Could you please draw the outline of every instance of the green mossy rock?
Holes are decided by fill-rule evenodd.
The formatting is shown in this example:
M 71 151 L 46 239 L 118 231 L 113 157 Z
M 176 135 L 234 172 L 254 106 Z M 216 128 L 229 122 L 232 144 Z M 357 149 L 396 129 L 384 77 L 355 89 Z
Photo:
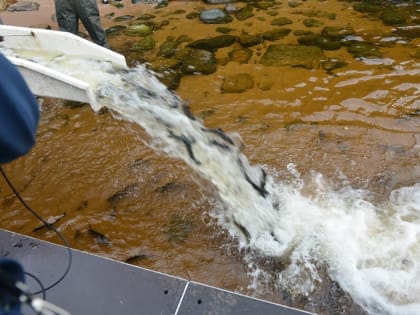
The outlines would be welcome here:
M 285 17 L 279 17 L 281 18 L 277 18 L 273 20 L 272 20 L 270 24 L 273 25 L 277 26 L 281 26 L 291 24 L 294 22 L 290 19 Z
M 153 32 L 153 28 L 149 25 L 147 25 L 142 23 L 140 24 L 133 24 L 129 26 L 124 30 L 124 34 L 128 35 L 129 36 L 145 36 L 149 35 Z
M 231 45 L 236 42 L 237 38 L 236 36 L 226 34 L 210 38 L 197 40 L 190 43 L 187 46 L 191 48 L 213 50 L 224 47 L 227 47 Z
M 249 6 L 246 6 L 246 7 L 240 9 L 235 13 L 235 17 L 239 20 L 242 21 L 250 18 L 254 16 L 253 12 L 253 8 Z
M 221 89 L 222 94 L 223 93 L 240 93 L 245 91 L 254 87 L 254 81 L 251 75 L 247 73 L 240 73 L 238 74 L 232 74 L 225 76 Z
M 403 14 L 396 10 L 390 9 L 385 9 L 382 13 L 380 18 L 385 25 L 398 25 L 402 24 L 406 22 L 406 18 Z
M 106 34 L 108 35 L 112 35 L 117 34 L 126 29 L 128 27 L 124 25 L 115 25 L 107 29 L 106 30 Z
M 348 52 L 352 54 L 354 57 L 358 58 L 363 57 L 367 58 L 372 57 L 378 57 L 378 58 L 382 57 L 382 53 L 380 52 L 379 48 L 369 43 L 361 42 L 352 42 L 348 47 Z
M 136 42 L 131 46 L 130 51 L 133 52 L 143 52 L 147 51 L 152 50 L 154 49 L 156 44 L 155 41 L 152 36 L 147 36 L 145 37 L 139 41 Z
M 279 29 L 275 29 L 267 31 L 263 33 L 263 37 L 264 39 L 269 41 L 273 41 L 286 37 L 291 31 L 290 29 L 284 28 L 277 28 Z
M 260 63 L 266 66 L 292 66 L 303 67 L 308 69 L 312 69 L 320 67 L 321 60 L 325 59 L 321 49 L 315 46 L 303 46 L 287 45 L 279 44 L 269 46 L 267 50 L 260 60 Z
M 263 37 L 261 34 L 253 35 L 247 34 L 243 34 L 238 37 L 238 39 L 239 43 L 243 46 L 245 47 L 249 47 L 257 45 L 262 43 L 263 41 Z
M 238 48 L 240 49 L 235 49 L 230 52 L 228 54 L 230 61 L 237 62 L 243 64 L 243 63 L 247 63 L 252 56 L 253 53 L 251 49 L 245 48 Z
M 175 56 L 180 59 L 182 63 L 182 72 L 185 74 L 194 74 L 198 73 L 203 74 L 210 74 L 216 71 L 217 67 L 217 62 L 215 57 L 213 53 L 207 50 L 202 49 L 184 48 Z

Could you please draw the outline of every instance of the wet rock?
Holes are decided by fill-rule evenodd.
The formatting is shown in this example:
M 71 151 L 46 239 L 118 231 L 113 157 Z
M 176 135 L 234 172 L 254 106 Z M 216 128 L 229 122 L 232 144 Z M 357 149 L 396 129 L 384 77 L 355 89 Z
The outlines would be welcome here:
M 158 77 L 159 81 L 165 85 L 168 89 L 173 91 L 177 89 L 179 87 L 182 77 L 183 76 L 181 72 L 173 70 L 166 70 L 168 71 L 160 72 Z
M 382 13 L 380 18 L 385 25 L 399 25 L 405 23 L 406 19 L 406 17 L 398 11 L 397 10 L 389 9 L 385 9 Z
M 168 0 L 160 0 L 157 5 L 154 6 L 155 9 L 163 8 L 168 6 Z M 144 2 L 144 0 L 131 0 L 134 1 L 139 1 Z
M 140 15 L 135 19 L 138 20 L 149 20 L 155 18 L 155 15 L 146 13 Z
M 125 25 L 115 25 L 113 26 L 112 26 L 107 29 L 106 28 L 106 33 L 109 35 L 113 34 L 117 34 L 121 32 L 122 31 L 128 27 Z
M 251 50 L 247 48 L 238 48 L 240 49 L 235 49 L 230 52 L 228 54 L 230 61 L 241 63 L 247 63 L 252 56 L 252 50 Z
M 168 223 L 165 227 L 164 232 L 169 242 L 179 244 L 184 243 L 191 233 L 193 229 L 193 225 L 192 221 L 183 218 L 178 215 L 172 215 Z
M 39 9 L 40 4 L 36 2 L 30 1 L 19 1 L 14 4 L 9 5 L 7 9 L 9 12 L 22 11 L 35 11 Z
M 188 47 L 198 49 L 213 50 L 224 47 L 227 47 L 231 45 L 236 42 L 236 36 L 225 34 L 227 35 L 220 35 L 218 36 L 205 39 L 202 39 L 195 41 L 192 42 L 187 45 Z
M 273 1 L 254 1 L 256 2 L 252 2 L 252 6 L 258 9 L 265 10 L 266 10 L 276 5 L 277 4 Z
M 288 6 L 292 8 L 295 8 L 301 5 L 303 3 L 299 1 L 288 1 Z
M 363 42 L 349 42 L 351 43 L 346 43 L 349 54 L 350 53 L 355 57 L 363 57 L 367 58 L 372 57 L 382 57 L 382 53 L 380 52 L 379 48 L 369 43 Z
M 122 15 L 124 16 L 119 16 L 114 18 L 113 21 L 116 22 L 122 22 L 131 20 L 135 17 L 131 15 Z
M 325 18 L 331 20 L 335 20 L 337 14 L 324 11 L 313 9 L 309 9 L 311 10 L 300 11 L 292 12 L 295 14 L 299 14 L 305 16 L 309 18 Z
M 273 81 L 267 78 L 263 78 L 260 82 L 258 82 L 257 86 L 260 90 L 265 91 L 267 91 L 271 89 L 273 85 Z
M 402 27 L 398 27 L 394 32 L 396 35 L 412 40 L 410 39 L 420 38 L 420 23 L 419 25 Z
M 260 44 L 263 42 L 263 36 L 260 34 L 253 35 L 247 34 L 243 34 L 238 37 L 238 39 L 239 43 L 243 46 L 245 47 L 249 47 Z
M 347 66 L 347 62 L 345 60 L 338 58 L 331 58 L 322 63 L 322 68 L 325 70 L 330 71 Z
M 143 40 L 137 41 L 131 46 L 130 51 L 133 52 L 142 52 L 152 50 L 155 48 L 155 41 L 152 36 L 147 36 L 142 39 Z
M 324 37 L 320 34 L 313 34 L 309 35 L 301 36 L 298 38 L 298 42 L 303 45 L 312 45 L 320 47 L 321 49 L 328 50 L 335 50 L 339 49 L 342 45 L 343 44 L 339 41 L 329 40 L 330 39 Z
M 290 19 L 285 17 L 279 17 L 281 18 L 277 18 L 273 20 L 272 20 L 270 24 L 273 25 L 277 26 L 281 26 L 291 24 L 294 22 Z
M 288 35 L 291 31 L 290 29 L 284 28 L 279 28 L 275 29 L 269 30 L 263 33 L 263 39 L 270 41 L 274 41 L 282 38 Z
M 251 75 L 247 73 L 240 73 L 238 74 L 232 74 L 225 76 L 225 77 L 222 84 L 221 91 L 223 93 L 240 93 L 245 91 L 254 87 L 254 81 Z
M 124 6 L 124 4 L 120 2 L 112 2 L 112 4 L 111 2 L 112 6 L 117 7 L 115 8 L 122 9 Z
M 238 20 L 242 21 L 250 18 L 254 16 L 253 12 L 253 8 L 249 6 L 245 6 L 247 7 L 242 8 L 239 10 L 235 12 L 235 16 Z
M 364 13 L 373 13 L 380 12 L 382 9 L 383 8 L 379 5 L 374 4 L 370 3 L 367 1 L 364 1 L 356 3 L 353 5 L 353 9 L 356 11 Z
M 163 42 L 159 48 L 159 49 L 157 56 L 168 57 L 166 58 L 171 57 L 175 55 L 176 51 L 180 44 L 181 43 L 177 41 L 172 37 L 168 37 L 165 42 Z
M 176 38 L 177 42 L 181 43 L 185 43 L 193 41 L 193 39 L 187 35 L 180 35 L 177 39 Z
M 191 12 L 186 15 L 186 18 L 192 20 L 197 18 L 201 15 L 199 14 L 201 13 L 197 12 L 193 11 L 195 12 Z
M 148 25 L 141 23 L 139 24 L 133 24 L 129 26 L 124 30 L 124 34 L 128 35 L 129 36 L 145 36 L 149 35 L 153 32 L 153 28 L 149 25 Z
M 233 2 L 235 1 L 229 0 L 204 0 L 205 3 L 212 4 L 224 4 Z
M 154 59 L 151 63 L 152 70 L 156 73 L 159 80 L 161 82 L 169 88 L 167 89 L 173 90 L 177 89 L 179 85 L 182 78 L 182 73 L 179 69 L 182 65 L 181 60 L 174 58 L 160 58 Z
M 213 53 L 207 50 L 189 48 L 185 48 L 176 55 L 182 62 L 182 72 L 185 74 L 193 74 L 197 73 L 204 74 L 210 74 L 216 71 L 217 67 L 217 62 L 215 57 Z
M 233 14 L 240 10 L 241 9 L 247 6 L 245 3 L 238 3 L 232 4 L 234 3 L 230 3 L 225 6 L 226 13 L 227 11 L 229 14 Z
M 292 33 L 296 36 L 299 36 L 312 35 L 315 33 L 309 30 L 296 30 Z
M 310 34 L 299 36 L 297 40 L 298 40 L 299 44 L 306 45 L 315 45 L 317 46 L 322 37 L 320 34 L 316 34 L 311 32 Z
M 267 15 L 272 16 L 277 16 L 279 13 L 276 11 L 267 11 Z
M 205 10 L 200 13 L 200 19 L 203 23 L 212 24 L 223 24 L 228 23 L 232 21 L 232 17 L 225 11 L 221 9 L 207 9 L 209 10 Z
M 267 50 L 260 60 L 260 63 L 266 66 L 297 66 L 306 68 L 311 69 L 320 67 L 321 60 L 325 59 L 321 49 L 315 46 L 306 46 L 284 45 L 280 44 L 278 45 L 273 45 L 269 46 Z
M 187 11 L 183 9 L 179 9 L 174 11 L 170 14 L 176 15 L 185 14 L 186 12 Z
M 109 20 L 111 20 L 115 15 L 115 13 L 113 12 L 112 12 L 105 14 L 104 17 Z
M 303 20 L 303 24 L 307 27 L 318 27 L 324 24 L 320 21 L 316 19 L 310 18 Z
M 220 33 L 227 34 L 235 30 L 236 29 L 225 27 L 218 27 L 217 26 L 216 31 Z
M 163 20 L 158 23 L 156 23 L 156 29 L 160 29 L 170 24 L 170 21 L 168 20 Z
M 325 26 L 321 32 L 321 35 L 326 38 L 333 41 L 337 41 L 341 40 L 350 35 L 354 34 L 354 30 L 352 28 L 348 27 Z

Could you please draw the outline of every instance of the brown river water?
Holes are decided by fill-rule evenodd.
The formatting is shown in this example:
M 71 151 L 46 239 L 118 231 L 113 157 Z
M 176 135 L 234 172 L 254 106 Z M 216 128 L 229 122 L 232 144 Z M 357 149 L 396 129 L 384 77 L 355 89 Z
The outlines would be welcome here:
M 323 314 L 420 314 L 420 308 L 420 233 L 420 41 L 418 37 L 408 39 L 393 32 L 398 26 L 385 25 L 377 16 L 353 10 L 354 1 L 310 1 L 279 3 L 266 10 L 255 9 L 251 18 L 222 25 L 234 29 L 230 34 L 260 33 L 272 27 L 270 23 L 275 17 L 287 17 L 294 22 L 286 26 L 293 32 L 275 43 L 297 44 L 293 31 L 309 29 L 302 24 L 309 16 L 321 21 L 322 25 L 309 28 L 318 33 L 326 26 L 351 27 L 360 38 L 375 44 L 382 56 L 357 58 L 344 48 L 323 51 L 326 58 L 341 58 L 348 66 L 329 71 L 319 68 L 264 66 L 258 61 L 271 42 L 266 41 L 252 48 L 255 52 L 247 63 L 229 62 L 227 57 L 232 47 L 219 48 L 215 54 L 219 64 L 216 72 L 208 75 L 183 76 L 175 93 L 189 104 L 192 113 L 208 128 L 220 128 L 242 142 L 242 149 L 250 164 L 260 166 L 268 173 L 270 194 L 280 200 L 279 215 L 273 224 L 277 239 L 286 246 L 280 250 L 258 239 L 245 246 L 239 232 L 223 219 L 224 203 L 218 194 L 218 186 L 199 174 L 184 160 L 174 158 L 154 149 L 153 136 L 136 123 L 116 118 L 111 111 L 95 113 L 89 106 L 51 99 L 40 99 L 42 111 L 36 144 L 29 154 L 3 167 L 11 180 L 28 203 L 63 233 L 72 247 L 169 274 Z M 195 1 L 170 1 L 167 7 L 156 8 L 151 4 L 124 4 L 123 8 L 100 5 L 104 28 L 131 22 L 116 22 L 110 16 L 153 14 L 155 22 L 170 21 L 152 34 L 157 47 L 169 36 L 189 35 L 193 40 L 220 35 L 216 30 L 221 24 L 205 24 L 196 19 L 186 19 L 186 14 L 225 5 L 211 5 Z M 37 227 L 41 224 L 24 210 L 4 181 L 0 181 L 1 228 L 60 243 L 53 232 Z M 221 88 L 226 75 L 248 72 L 253 78 L 255 86 L 241 93 L 222 93 Z M 126 55 L 129 65 L 151 60 L 155 51 L 144 53 L 141 61 L 126 48 L 135 38 L 120 34 L 108 37 L 112 49 Z M 22 13 L 0 15 L 5 23 L 24 26 L 45 23 L 56 29 L 49 10 L 34 16 L 34 23 L 29 24 Z M 419 15 L 418 4 L 409 1 L 409 27 L 418 27 Z M 253 221 L 251 213 L 237 209 L 233 217 L 249 217 Z M 255 211 L 262 217 L 267 215 L 257 204 Z M 242 227 L 251 231 L 253 227 L 242 222 Z M 230 168 L 221 164 L 218 169 Z

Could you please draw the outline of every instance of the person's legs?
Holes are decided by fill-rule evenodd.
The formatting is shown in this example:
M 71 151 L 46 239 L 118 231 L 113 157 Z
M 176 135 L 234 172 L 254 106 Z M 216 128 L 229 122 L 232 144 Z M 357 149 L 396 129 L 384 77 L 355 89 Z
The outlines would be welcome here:
M 100 22 L 99 10 L 97 5 L 96 0 L 75 0 L 78 14 L 84 26 L 92 39 L 96 44 L 109 48 L 106 37 L 106 33 L 102 26 Z
M 72 33 L 78 35 L 79 31 L 78 23 L 79 17 L 75 9 L 74 0 L 55 0 L 55 4 L 56 16 L 57 21 L 60 31 L 64 31 Z

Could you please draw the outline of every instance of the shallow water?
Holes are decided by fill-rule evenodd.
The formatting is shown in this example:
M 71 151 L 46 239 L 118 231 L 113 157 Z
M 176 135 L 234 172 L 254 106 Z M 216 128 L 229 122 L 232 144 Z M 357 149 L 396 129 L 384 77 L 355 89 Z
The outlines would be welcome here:
M 267 199 L 260 198 L 239 175 L 232 185 L 222 185 L 237 175 L 212 177 L 215 169 L 226 175 L 231 169 L 230 162 L 220 162 L 212 172 L 200 173 L 182 143 L 177 147 L 151 140 L 162 137 L 153 125 L 144 127 L 152 137 L 136 124 L 117 119 L 110 113 L 96 114 L 88 107 L 72 108 L 60 101 L 44 100 L 37 146 L 26 156 L 4 167 L 29 203 L 46 217 L 64 216 L 56 224 L 70 240 L 72 246 L 168 273 L 326 314 L 364 314 L 359 305 L 372 314 L 417 314 L 419 310 L 420 249 L 419 245 L 420 225 L 420 164 L 420 107 L 419 62 L 412 55 L 419 45 L 416 40 L 383 48 L 383 58 L 356 60 L 344 50 L 324 53 L 345 58 L 349 65 L 333 72 L 284 67 L 267 67 L 253 63 L 244 64 L 228 63 L 212 75 L 184 77 L 176 93 L 189 102 L 193 113 L 209 128 L 222 128 L 238 142 L 242 138 L 244 154 L 252 165 L 263 167 L 268 174 L 266 188 L 270 193 Z M 2 227 L 58 242 L 49 231 L 32 232 L 39 224 L 25 212 L 2 182 L 0 188 L 3 201 Z M 349 9 L 349 3 L 329 2 L 329 9 L 339 14 L 334 23 L 346 21 L 367 37 L 387 37 L 390 30 L 378 21 L 367 19 Z M 269 79 L 273 86 L 264 92 L 257 87 L 240 94 L 222 94 L 220 87 L 224 74 L 250 72 L 257 83 Z M 183 23 L 193 23 L 177 17 L 175 26 L 156 33 L 156 38 L 182 33 Z M 327 3 L 307 1 L 299 8 L 325 8 Z M 209 26 L 198 25 L 191 34 L 209 32 Z M 122 116 L 126 105 L 132 103 L 127 99 L 121 105 L 117 110 Z M 110 39 L 112 45 L 126 41 L 124 37 Z M 255 18 L 253 28 L 263 27 L 263 21 Z M 109 85 L 100 89 L 102 96 L 112 90 Z M 185 162 L 156 152 L 163 152 L 185 159 Z M 197 159 L 206 157 L 204 153 L 197 153 Z M 238 192 L 236 184 L 247 189 Z M 196 6 L 189 2 L 185 7 Z

